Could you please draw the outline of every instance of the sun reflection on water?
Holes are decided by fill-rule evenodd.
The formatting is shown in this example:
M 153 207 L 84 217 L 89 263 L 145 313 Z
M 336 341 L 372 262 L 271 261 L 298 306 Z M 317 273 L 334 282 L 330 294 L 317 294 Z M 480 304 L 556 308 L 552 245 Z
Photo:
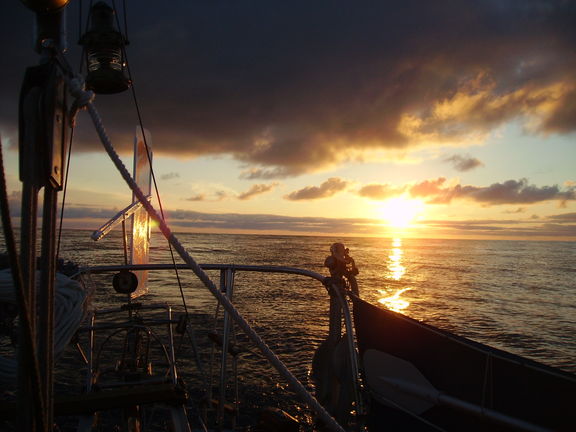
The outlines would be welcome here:
M 402 264 L 403 250 L 399 247 L 394 247 L 390 256 L 389 255 L 390 263 L 388 264 L 389 276 L 396 281 L 399 281 L 406 272 L 406 268 Z
M 388 271 L 387 277 L 397 282 L 400 281 L 406 272 L 406 267 L 402 265 L 403 254 L 401 238 L 394 238 L 392 244 L 392 250 L 389 256 Z M 400 297 L 404 292 L 410 290 L 410 288 L 392 288 L 384 290 L 379 290 L 381 296 L 386 296 L 378 300 L 389 309 L 397 312 L 405 309 L 409 306 L 410 302 Z
M 385 305 L 389 309 L 396 312 L 399 312 L 407 308 L 410 304 L 410 302 L 400 297 L 402 293 L 411 289 L 409 288 L 403 288 L 397 290 L 393 295 L 383 298 L 379 299 L 379 302 Z M 387 294 L 387 292 L 381 289 L 380 292 L 383 296 Z

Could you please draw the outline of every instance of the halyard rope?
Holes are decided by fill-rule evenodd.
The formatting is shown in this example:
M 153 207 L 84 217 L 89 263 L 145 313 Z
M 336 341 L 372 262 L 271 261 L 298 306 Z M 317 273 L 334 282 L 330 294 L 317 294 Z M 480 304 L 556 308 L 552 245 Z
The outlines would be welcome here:
M 226 296 L 223 295 L 209 277 L 188 253 L 144 195 L 124 165 L 114 148 L 106 132 L 98 112 L 92 102 L 92 96 L 82 88 L 80 80 L 72 80 L 67 77 L 71 94 L 77 99 L 79 108 L 85 106 L 93 122 L 102 143 L 107 153 L 125 181 L 146 210 L 151 218 L 157 222 L 162 233 L 184 261 L 218 301 L 226 310 L 238 325 L 261 351 L 268 360 L 287 381 L 294 391 L 312 408 L 331 430 L 344 432 L 344 430 L 325 409 L 306 389 L 252 328 Z

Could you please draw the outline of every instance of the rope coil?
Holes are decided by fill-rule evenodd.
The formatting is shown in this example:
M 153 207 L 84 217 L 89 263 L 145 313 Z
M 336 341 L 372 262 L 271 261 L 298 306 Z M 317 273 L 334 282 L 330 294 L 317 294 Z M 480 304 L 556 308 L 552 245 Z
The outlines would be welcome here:
M 84 317 L 85 313 L 85 303 L 87 294 L 79 282 L 73 280 L 62 274 L 56 273 L 56 283 L 54 317 L 55 322 L 54 335 L 54 352 L 56 357 L 62 353 L 76 332 Z M 0 302 L 12 304 L 17 304 L 16 294 L 12 274 L 10 269 L 0 271 Z M 15 381 L 17 375 L 18 363 L 16 359 L 0 356 L 0 382 L 10 383 Z

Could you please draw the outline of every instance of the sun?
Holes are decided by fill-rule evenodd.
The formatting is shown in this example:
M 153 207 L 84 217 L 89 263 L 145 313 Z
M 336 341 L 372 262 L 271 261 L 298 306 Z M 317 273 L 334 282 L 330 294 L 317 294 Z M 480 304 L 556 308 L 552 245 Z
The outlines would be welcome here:
M 414 220 L 423 212 L 424 206 L 423 202 L 419 200 L 410 199 L 402 197 L 387 199 L 382 205 L 379 210 L 380 217 L 388 223 L 388 225 L 394 228 L 408 228 Z

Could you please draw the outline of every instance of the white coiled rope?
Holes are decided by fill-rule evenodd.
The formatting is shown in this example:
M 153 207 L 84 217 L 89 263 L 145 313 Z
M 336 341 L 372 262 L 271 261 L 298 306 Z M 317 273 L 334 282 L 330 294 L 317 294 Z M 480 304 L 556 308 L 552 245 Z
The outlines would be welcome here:
M 84 306 L 86 298 L 86 293 L 80 283 L 62 274 L 56 273 L 55 290 L 54 317 L 55 328 L 54 329 L 54 353 L 55 357 L 62 353 L 68 344 L 78 328 L 84 316 Z M 12 274 L 10 269 L 0 270 L 0 302 L 12 304 L 17 304 L 15 291 Z M 15 382 L 18 368 L 17 359 L 0 356 L 0 382 L 7 383 L 11 383 Z
M 82 81 L 77 78 L 68 80 L 70 92 L 77 101 L 76 105 L 80 108 L 84 107 L 88 110 L 103 146 L 125 181 L 146 210 L 150 217 L 157 222 L 161 232 L 189 267 L 230 315 L 238 325 L 261 351 L 266 358 L 287 381 L 291 387 L 317 414 L 330 430 L 341 432 L 345 431 L 294 375 L 290 372 L 286 366 L 275 354 L 252 328 L 227 297 L 223 295 L 214 283 L 189 254 L 171 231 L 163 219 L 147 199 L 134 180 L 116 152 L 106 132 L 101 119 L 92 101 L 93 95 L 83 89 Z

